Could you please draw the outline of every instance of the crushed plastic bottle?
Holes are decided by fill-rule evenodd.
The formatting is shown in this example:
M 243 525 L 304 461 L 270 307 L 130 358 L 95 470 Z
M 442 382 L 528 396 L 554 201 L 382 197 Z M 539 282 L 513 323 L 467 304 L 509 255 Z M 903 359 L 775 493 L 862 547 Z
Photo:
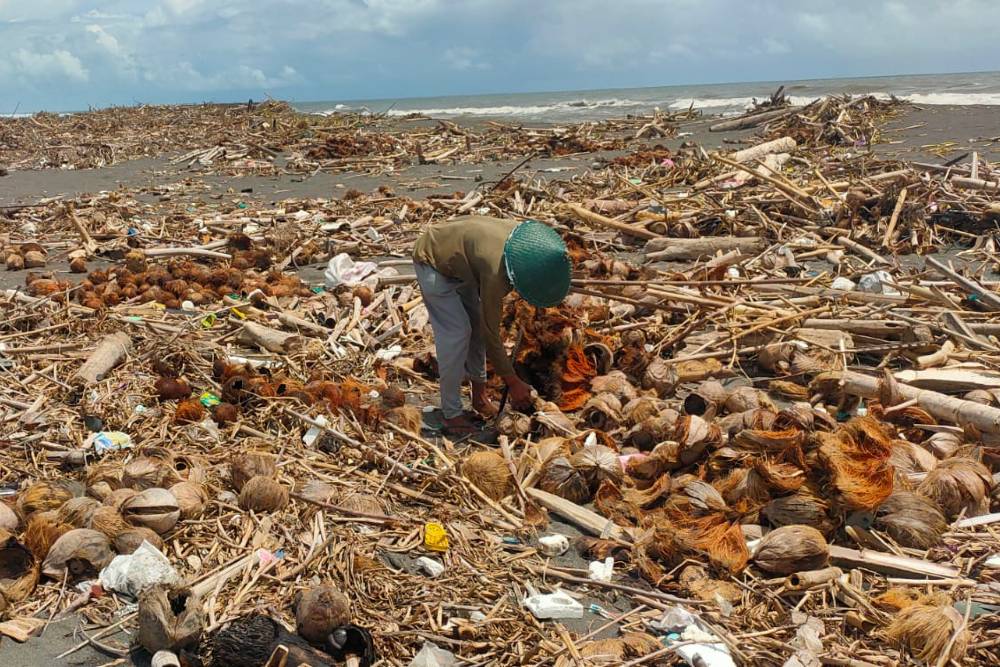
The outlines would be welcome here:
M 553 557 L 561 555 L 569 550 L 570 544 L 569 540 L 566 536 L 559 534 L 552 534 L 539 537 L 538 541 L 541 553 L 548 557 Z
M 609 556 L 602 561 L 592 561 L 589 565 L 589 579 L 600 582 L 611 582 L 614 571 L 614 558 Z
M 869 293 L 893 296 L 900 296 L 901 294 L 893 285 L 893 278 L 886 270 L 879 270 L 862 276 L 859 281 L 858 286 L 858 291 Z
M 583 617 L 584 608 L 578 601 L 560 590 L 549 594 L 541 594 L 529 586 L 529 590 L 533 593 L 524 599 L 523 606 L 537 618 L 541 620 L 554 619 L 579 619 Z

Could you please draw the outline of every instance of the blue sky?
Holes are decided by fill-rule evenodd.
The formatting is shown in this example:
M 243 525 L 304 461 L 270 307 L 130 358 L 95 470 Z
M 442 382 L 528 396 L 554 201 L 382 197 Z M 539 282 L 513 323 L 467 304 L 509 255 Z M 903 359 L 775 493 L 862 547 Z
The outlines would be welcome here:
M 995 0 L 904 0 L 303 0 L 0 0 L 0 112 L 79 109 L 116 104 L 245 100 L 264 96 L 304 101 L 623 87 L 997 69 L 1000 65 L 1000 42 L 994 31 L 1000 23 L 1000 3 Z

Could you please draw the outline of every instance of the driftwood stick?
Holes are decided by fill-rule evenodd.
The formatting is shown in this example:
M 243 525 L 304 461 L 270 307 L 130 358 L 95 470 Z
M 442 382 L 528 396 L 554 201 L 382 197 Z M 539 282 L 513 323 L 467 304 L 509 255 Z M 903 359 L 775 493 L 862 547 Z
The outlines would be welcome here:
M 121 332 L 117 332 L 103 337 L 89 357 L 72 378 L 78 383 L 89 384 L 99 382 L 113 368 L 123 361 L 131 350 L 132 344 L 130 337 L 126 334 Z
M 932 257 L 929 256 L 924 259 L 927 264 L 943 275 L 949 278 L 954 282 L 965 289 L 979 296 L 980 301 L 992 310 L 1000 310 L 1000 295 L 988 290 L 983 286 L 977 282 L 962 275 Z
M 695 260 L 714 255 L 717 251 L 730 252 L 736 250 L 748 254 L 755 254 L 764 248 L 764 240 L 760 237 L 704 237 L 693 239 L 681 239 L 677 238 L 657 239 L 647 244 L 645 257 L 646 261 L 664 261 Z
M 618 231 L 634 237 L 648 239 L 660 238 L 661 236 L 643 227 L 630 225 L 607 217 L 587 209 L 582 206 L 574 204 L 567 204 L 566 208 L 580 219 L 590 224 Z

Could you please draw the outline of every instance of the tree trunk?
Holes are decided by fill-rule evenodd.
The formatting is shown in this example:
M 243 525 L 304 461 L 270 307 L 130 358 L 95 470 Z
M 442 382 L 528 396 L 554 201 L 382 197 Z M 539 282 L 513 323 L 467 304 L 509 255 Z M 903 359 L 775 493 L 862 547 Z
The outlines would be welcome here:
M 973 426 L 981 432 L 991 434 L 1000 434 L 1000 409 L 918 388 L 897 382 L 897 387 L 900 397 L 905 401 L 914 400 L 916 404 L 937 419 L 953 423 L 962 427 Z M 879 398 L 881 379 L 850 371 L 821 373 L 813 382 L 813 386 L 834 389 L 839 389 L 848 394 L 870 398 Z
M 73 379 L 76 383 L 91 384 L 101 381 L 109 371 L 124 360 L 131 350 L 132 344 L 129 336 L 121 331 L 104 337 L 75 375 Z
M 747 162 L 761 158 L 768 154 L 789 152 L 795 149 L 797 145 L 795 140 L 790 137 L 782 137 L 734 152 L 729 156 L 731 160 L 740 163 Z

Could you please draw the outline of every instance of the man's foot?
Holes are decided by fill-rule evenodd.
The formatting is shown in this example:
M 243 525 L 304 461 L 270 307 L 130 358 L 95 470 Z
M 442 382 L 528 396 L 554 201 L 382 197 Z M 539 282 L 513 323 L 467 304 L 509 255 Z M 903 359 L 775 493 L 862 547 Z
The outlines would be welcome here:
M 477 424 L 466 414 L 461 415 L 450 419 L 447 418 L 443 419 L 443 426 L 442 431 L 444 435 L 451 437 L 461 437 L 476 433 L 481 430 L 481 426 Z

